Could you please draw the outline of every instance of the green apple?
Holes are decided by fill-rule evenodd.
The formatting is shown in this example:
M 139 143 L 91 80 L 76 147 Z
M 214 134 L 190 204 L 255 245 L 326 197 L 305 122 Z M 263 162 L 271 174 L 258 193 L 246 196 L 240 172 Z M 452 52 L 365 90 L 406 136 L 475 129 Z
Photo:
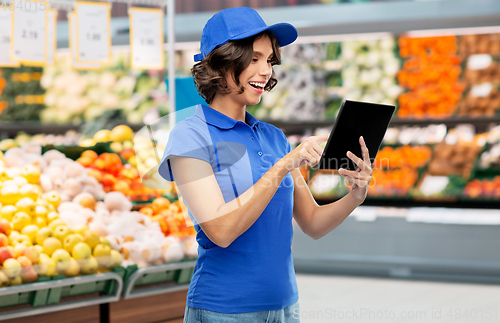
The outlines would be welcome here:
M 65 225 L 60 225 L 56 227 L 54 231 L 54 237 L 58 239 L 62 242 L 63 242 L 66 237 L 72 233 L 72 230 L 68 227 Z
M 114 268 L 122 265 L 122 257 L 121 253 L 116 250 L 111 250 L 111 261 L 110 268 Z
M 109 268 L 111 263 L 111 247 L 108 246 L 103 244 L 99 244 L 94 248 L 93 253 L 93 255 L 96 259 L 99 265 L 105 268 Z
M 64 275 L 70 277 L 78 275 L 80 271 L 80 266 L 77 261 L 73 258 L 70 258 L 70 262 L 68 268 L 65 270 Z
M 31 224 L 31 218 L 28 214 L 28 213 L 22 211 L 18 211 L 20 212 L 15 213 L 11 222 L 14 230 L 19 231 L 20 231 L 26 226 L 30 224 Z
M 9 279 L 13 279 L 21 273 L 21 265 L 17 260 L 13 258 L 8 258 L 3 264 L 3 270 Z
M 21 234 L 28 236 L 31 240 L 32 244 L 35 244 L 36 242 L 36 236 L 39 229 L 39 228 L 37 225 L 33 224 L 25 226 L 21 231 Z
M 86 243 L 92 249 L 100 243 L 100 236 L 95 232 L 90 230 L 86 230 L 83 234 L 85 244 Z
M 23 197 L 23 198 L 19 200 L 16 204 L 18 211 L 27 213 L 29 216 L 35 215 L 36 207 L 37 206 L 36 202 L 32 199 L 28 197 Z
M 110 241 L 103 237 L 100 237 L 100 243 L 108 246 L 111 248 L 112 246 L 110 242 Z
M 43 245 L 44 240 L 50 237 L 53 237 L 53 233 L 52 229 L 48 227 L 43 227 L 45 228 L 41 228 L 37 231 L 36 238 L 36 243 L 39 245 Z
M 35 225 L 40 229 L 48 226 L 45 219 L 41 217 L 35 217 L 35 219 L 31 222 Z
M 61 200 L 59 192 L 55 191 L 50 191 L 44 194 L 44 199 L 56 209 L 58 209 L 57 208 L 61 202 Z
M 26 247 L 31 246 L 32 246 L 32 243 L 30 237 L 26 235 L 22 234 L 21 234 L 19 235 L 18 235 L 14 238 L 13 239 L 11 244 L 15 247 L 18 244 L 24 244 Z
M 40 217 L 44 219 L 46 219 L 48 214 L 48 210 L 45 206 L 41 205 L 37 205 L 36 207 L 34 216 L 36 217 Z
M 5 287 L 9 286 L 10 282 L 9 283 L 9 278 L 7 277 L 3 271 L 4 270 L 0 270 L 0 287 Z
M 87 259 L 83 259 L 79 261 L 80 267 L 80 272 L 83 274 L 93 274 L 97 273 L 98 268 L 98 264 L 97 260 L 93 257 L 91 257 Z
M 21 285 L 23 282 L 21 276 L 17 276 L 14 278 L 9 280 L 9 282 L 10 286 L 14 286 Z
M 56 264 L 56 271 L 60 273 L 62 273 L 69 267 L 70 263 L 71 256 L 70 255 L 66 250 L 62 249 L 58 249 L 53 252 L 51 258 L 54 260 Z
M 72 252 L 74 246 L 78 243 L 83 242 L 83 238 L 78 234 L 71 234 L 67 236 L 66 236 L 63 242 L 64 249 L 69 252 Z
M 60 225 L 66 225 L 62 219 L 58 218 L 59 219 L 56 219 L 50 222 L 49 226 L 53 231 Z
M 57 212 L 53 211 L 52 211 L 47 214 L 47 222 L 50 223 L 55 220 L 58 219 L 59 219 L 59 214 Z
M 38 244 L 34 246 L 35 249 L 39 251 L 40 255 L 44 252 L 43 246 L 42 245 L 38 245 Z
M 84 232 L 89 229 L 87 225 L 79 225 L 73 229 L 74 232 L 79 234 L 82 235 L 83 235 Z
M 52 256 L 52 255 L 57 249 L 61 249 L 62 247 L 62 243 L 57 239 L 53 237 L 49 237 L 43 241 L 43 245 L 44 251 L 48 256 Z
M 54 260 L 45 254 L 41 254 L 40 256 L 40 260 L 39 264 L 35 265 L 34 264 L 35 269 L 39 276 L 53 276 L 55 273 L 56 268 L 56 264 Z
M 18 212 L 18 208 L 13 205 L 4 205 L 0 210 L 0 217 L 7 220 L 7 221 L 11 221 L 14 214 Z
M 72 252 L 72 257 L 76 260 L 89 259 L 92 255 L 92 251 L 90 247 L 85 243 L 83 242 L 79 242 L 73 247 Z

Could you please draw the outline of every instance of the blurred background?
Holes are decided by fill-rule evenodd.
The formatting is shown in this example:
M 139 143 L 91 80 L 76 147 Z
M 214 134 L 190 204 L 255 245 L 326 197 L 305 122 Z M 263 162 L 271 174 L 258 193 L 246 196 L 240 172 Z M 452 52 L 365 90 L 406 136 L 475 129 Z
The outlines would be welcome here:
M 252 115 L 282 129 L 293 148 L 308 136 L 329 133 L 344 99 L 393 104 L 397 108 L 373 166 L 374 174 L 366 201 L 334 231 L 317 241 L 308 237 L 296 226 L 292 248 L 299 286 L 301 322 L 500 322 L 499 290 L 500 274 L 500 68 L 500 1 L 492 0 L 367 1 L 363 0 L 174 0 L 174 21 L 169 19 L 167 2 L 152 0 L 110 2 L 110 61 L 95 68 L 76 68 L 71 55 L 68 13 L 74 11 L 75 2 L 61 0 L 49 2 L 57 12 L 55 62 L 35 65 L 24 62 L 16 67 L 0 67 L 0 216 L 10 231 L 0 229 L 0 252 L 5 249 L 23 267 L 48 265 L 40 257 L 25 261 L 19 244 L 54 258 L 36 235 L 43 227 L 69 227 L 54 249 L 66 249 L 65 236 L 78 234 L 91 247 L 93 257 L 110 257 L 113 249 L 116 262 L 113 266 L 104 260 L 90 270 L 81 262 L 77 271 L 64 268 L 50 272 L 35 267 L 36 277 L 7 270 L 0 281 L 0 318 L 20 322 L 30 312 L 41 320 L 146 322 L 141 311 L 150 307 L 152 313 L 147 322 L 181 322 L 186 292 L 196 257 L 194 232 L 183 219 L 184 206 L 173 186 L 163 187 L 157 175 L 143 176 L 157 165 L 169 130 L 145 127 L 161 117 L 204 101 L 196 94 L 190 72 L 205 22 L 218 10 L 236 6 L 254 7 L 268 24 L 288 21 L 298 28 L 300 38 L 293 44 L 282 48 L 282 64 L 274 67 L 279 84 L 256 105 L 246 107 Z M 129 8 L 162 9 L 164 67 L 159 69 L 131 68 Z M 332 203 L 347 194 L 350 188 L 336 172 L 304 167 L 300 170 L 318 204 Z M 88 230 L 98 234 L 99 244 L 109 246 L 109 252 L 100 250 L 82 233 Z M 173 66 L 169 58 L 168 30 L 173 25 L 175 34 Z M 75 288 L 74 275 L 96 280 L 90 286 Z M 176 86 L 175 107 L 168 91 L 169 71 Z M 45 207 L 40 219 L 26 207 Z M 124 286 L 111 285 L 112 273 L 121 277 Z M 56 284 L 30 288 L 35 280 Z M 61 288 L 59 297 L 47 298 L 53 288 Z M 141 129 L 152 137 L 133 137 Z M 76 259 L 69 241 L 68 256 Z M 174 122 L 187 117 L 179 112 Z M 8 50 L 9 37 L 1 39 Z M 65 280 L 70 287 L 56 287 Z

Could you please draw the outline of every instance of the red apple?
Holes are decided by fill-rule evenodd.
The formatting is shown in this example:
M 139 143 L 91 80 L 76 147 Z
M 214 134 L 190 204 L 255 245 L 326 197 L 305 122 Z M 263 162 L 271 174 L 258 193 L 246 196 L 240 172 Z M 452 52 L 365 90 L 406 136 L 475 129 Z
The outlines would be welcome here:
M 13 253 L 6 247 L 0 247 L 0 265 L 3 265 L 6 259 L 14 258 L 14 257 Z
M 0 247 L 6 246 L 9 245 L 9 241 L 7 236 L 5 234 L 1 233 L 0 234 Z
M 12 230 L 12 226 L 10 222 L 5 219 L 0 219 L 0 233 L 2 233 L 6 235 L 7 236 L 9 236 Z

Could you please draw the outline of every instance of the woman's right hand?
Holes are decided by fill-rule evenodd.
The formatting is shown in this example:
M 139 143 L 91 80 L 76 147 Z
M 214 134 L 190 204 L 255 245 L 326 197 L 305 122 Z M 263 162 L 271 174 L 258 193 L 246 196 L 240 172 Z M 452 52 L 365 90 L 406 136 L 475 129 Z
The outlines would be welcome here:
M 318 164 L 322 155 L 324 148 L 321 147 L 320 144 L 327 141 L 330 135 L 323 135 L 321 136 L 310 136 L 298 146 L 289 153 L 282 158 L 282 162 L 283 161 L 287 170 L 291 171 L 307 164 L 312 167 Z

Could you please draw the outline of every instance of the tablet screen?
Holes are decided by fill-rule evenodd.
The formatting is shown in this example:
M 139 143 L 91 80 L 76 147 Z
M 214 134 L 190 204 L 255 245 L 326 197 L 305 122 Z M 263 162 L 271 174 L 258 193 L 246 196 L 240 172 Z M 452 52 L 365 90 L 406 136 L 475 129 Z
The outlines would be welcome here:
M 348 150 L 362 159 L 361 148 L 358 137 L 363 136 L 369 152 L 371 163 L 373 164 L 395 109 L 392 105 L 379 104 L 364 102 L 345 100 L 342 105 L 334 124 L 333 128 L 318 165 L 318 169 L 337 169 L 342 168 L 355 171 L 358 167 L 352 160 L 346 156 Z

